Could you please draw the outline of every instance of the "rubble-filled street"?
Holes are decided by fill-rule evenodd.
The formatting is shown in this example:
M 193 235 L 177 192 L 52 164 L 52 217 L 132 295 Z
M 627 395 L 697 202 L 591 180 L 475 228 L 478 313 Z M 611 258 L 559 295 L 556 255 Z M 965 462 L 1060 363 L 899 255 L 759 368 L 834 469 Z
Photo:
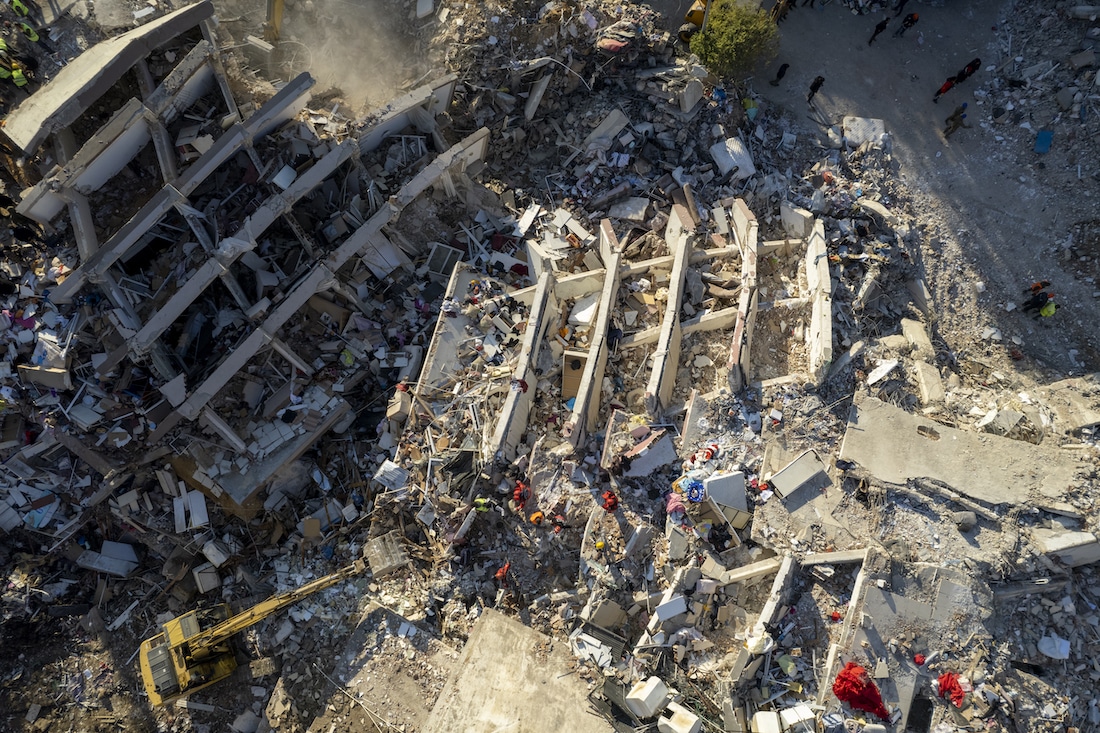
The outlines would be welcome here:
M 690 2 L 335 0 L 78 1 L 66 6 L 14 0 L 3 8 L 0 228 L 0 730 L 203 733 L 550 730 L 769 733 L 1100 732 L 1100 344 L 1099 6 L 1071 2 L 814 0 L 762 4 L 778 24 L 777 54 L 746 78 L 717 78 L 678 36 Z

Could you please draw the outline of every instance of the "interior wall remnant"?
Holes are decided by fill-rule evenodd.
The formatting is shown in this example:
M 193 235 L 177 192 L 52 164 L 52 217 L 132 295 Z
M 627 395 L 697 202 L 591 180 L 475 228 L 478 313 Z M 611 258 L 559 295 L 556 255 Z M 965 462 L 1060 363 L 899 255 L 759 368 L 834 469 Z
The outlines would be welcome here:
M 570 419 L 566 426 L 565 431 L 570 444 L 575 448 L 580 446 L 587 434 L 597 429 L 600 403 L 600 394 L 608 355 L 607 336 L 612 324 L 612 315 L 621 282 L 620 275 L 621 256 L 618 242 L 608 220 L 603 221 L 599 230 L 600 250 L 607 253 L 605 261 L 607 266 L 595 322 L 579 390 Z
M 410 126 L 416 126 L 419 131 L 425 134 L 436 133 L 435 117 L 449 108 L 457 82 L 457 75 L 449 74 L 432 84 L 419 87 L 386 105 L 386 111 L 380 114 L 372 124 L 371 129 L 360 137 L 359 142 L 361 153 L 366 154 L 376 149 L 387 138 Z M 416 113 L 422 110 L 423 116 Z
M 860 606 L 864 593 L 864 588 L 870 577 L 868 570 L 872 551 L 868 549 L 867 554 L 856 576 L 851 596 L 854 602 L 843 620 L 841 631 L 835 642 L 830 645 L 821 679 L 830 680 L 834 679 L 838 671 L 841 653 L 849 647 L 854 636 L 855 627 L 862 614 Z M 832 694 L 831 685 L 820 685 L 816 701 L 817 705 L 824 705 L 825 700 Z
M 391 204 L 401 210 L 431 187 L 441 186 L 448 196 L 455 196 L 454 179 L 462 175 L 475 173 L 487 153 L 489 137 L 489 128 L 481 128 L 454 145 L 437 157 L 392 197 Z
M 734 330 L 729 359 L 727 363 L 728 379 L 731 391 L 738 393 L 744 388 L 751 374 L 750 356 L 753 329 L 755 325 L 758 299 L 757 294 L 757 260 L 759 237 L 756 217 L 740 198 L 731 205 L 731 232 L 742 254 L 741 289 L 738 304 L 738 320 Z
M 692 249 L 691 242 L 694 226 L 689 211 L 680 204 L 674 204 L 671 210 L 665 233 L 666 244 L 672 250 L 674 259 L 668 287 L 668 298 L 662 320 L 661 333 L 654 354 L 654 364 L 646 390 L 645 397 L 646 409 L 652 419 L 668 407 L 678 372 L 682 330 L 679 322 L 686 272 Z
M 811 301 L 811 317 L 807 334 L 809 357 L 809 367 L 812 379 L 819 383 L 824 377 L 833 358 L 832 335 L 832 289 L 831 276 L 826 248 L 824 225 L 821 220 L 815 220 L 811 234 L 807 241 L 806 257 L 805 261 L 809 294 Z
M 528 384 L 527 392 L 512 390 L 506 399 L 493 436 L 494 457 L 510 462 L 516 458 L 521 438 L 527 429 L 528 417 L 536 395 L 538 378 L 535 371 L 541 349 L 544 348 L 548 326 L 560 316 L 560 306 L 553 293 L 553 280 L 549 272 L 544 272 L 537 283 L 526 330 L 519 354 L 513 378 L 522 380 Z

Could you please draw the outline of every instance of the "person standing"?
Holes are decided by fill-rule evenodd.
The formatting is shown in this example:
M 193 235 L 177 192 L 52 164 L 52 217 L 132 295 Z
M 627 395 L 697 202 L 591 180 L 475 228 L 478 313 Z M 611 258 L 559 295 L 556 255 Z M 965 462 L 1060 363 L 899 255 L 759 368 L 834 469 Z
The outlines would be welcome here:
M 895 18 L 901 15 L 904 7 L 909 0 L 899 0 L 898 4 L 895 7 L 896 13 Z
M 778 24 L 785 20 L 792 7 L 792 0 L 779 0 L 777 7 L 778 7 L 778 14 L 776 22 Z
M 875 26 L 874 32 L 868 42 L 868 46 L 872 45 L 877 36 L 886 30 L 889 24 L 890 20 L 889 18 L 884 19 Z
M 903 18 L 902 24 L 894 34 L 894 38 L 903 36 L 906 30 L 913 27 L 919 20 L 919 15 L 916 13 L 911 13 Z
M 1058 307 L 1058 306 L 1053 300 L 1049 300 L 1038 312 L 1038 317 L 1048 318 L 1054 315 Z
M 785 63 L 780 66 L 774 79 L 769 82 L 772 86 L 779 86 L 780 81 L 785 75 L 789 67 L 789 64 Z
M 968 103 L 964 103 L 955 108 L 955 109 L 945 120 L 945 125 L 951 125 L 955 120 L 960 120 L 965 113 Z
M 944 132 L 945 139 L 962 127 L 969 128 L 970 126 L 964 122 L 967 116 L 966 114 L 961 114 L 957 119 L 950 119 Z
M 952 77 L 948 77 L 935 94 L 933 100 L 934 103 L 938 103 L 938 98 L 951 89 L 956 83 L 957 77 L 953 76 Z
M 823 76 L 818 75 L 813 81 L 810 86 L 810 90 L 807 99 L 807 103 L 812 103 L 812 99 L 820 89 L 825 81 Z

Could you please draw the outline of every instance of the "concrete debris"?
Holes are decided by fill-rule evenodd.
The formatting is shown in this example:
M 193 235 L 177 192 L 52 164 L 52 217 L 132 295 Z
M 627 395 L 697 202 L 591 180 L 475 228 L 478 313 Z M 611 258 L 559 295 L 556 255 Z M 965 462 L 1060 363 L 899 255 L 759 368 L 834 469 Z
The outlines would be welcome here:
M 113 728 L 168 731 L 493 730 L 505 722 L 521 729 L 702 731 L 842 731 L 864 717 L 863 731 L 977 728 L 1052 731 L 1100 723 L 1095 694 L 1100 561 L 1094 473 L 1100 444 L 1100 385 L 1095 374 L 1033 382 L 992 363 L 990 353 L 1019 345 L 1007 323 L 990 320 L 970 351 L 947 341 L 920 254 L 926 243 L 884 120 L 851 116 L 814 134 L 745 85 L 721 87 L 645 4 L 552 2 L 532 8 L 404 0 L 388 22 L 418 55 L 399 94 L 363 103 L 303 26 L 331 21 L 324 2 L 295 8 L 294 32 L 259 26 L 250 10 L 201 2 L 175 10 L 105 3 L 52 20 L 49 42 L 12 43 L 39 73 L 5 108 L 0 208 L 8 220 L 0 281 L 0 553 L 7 667 L 0 700 L 35 730 Z M 371 573 L 313 595 L 239 635 L 249 667 L 175 706 L 149 708 L 126 657 L 184 612 L 225 603 L 235 612 L 324 576 L 362 556 Z M 1094 111 L 1095 33 L 1057 57 L 1029 43 L 975 90 L 982 125 L 1020 136 L 1025 105 L 1081 121 Z M 839 676 L 852 662 L 880 692 L 881 708 L 857 711 Z M 1078 241 L 1066 257 L 1094 262 Z

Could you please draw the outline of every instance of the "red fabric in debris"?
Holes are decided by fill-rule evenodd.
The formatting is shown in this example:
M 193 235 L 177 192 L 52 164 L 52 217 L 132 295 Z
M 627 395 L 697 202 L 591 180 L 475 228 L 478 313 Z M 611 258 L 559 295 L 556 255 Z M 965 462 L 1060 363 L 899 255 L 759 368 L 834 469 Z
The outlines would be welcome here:
M 949 696 L 954 705 L 961 708 L 966 693 L 960 685 L 958 675 L 952 672 L 947 672 L 940 675 L 938 679 L 939 695 L 941 698 Z
M 888 720 L 890 716 L 882 701 L 881 695 L 877 687 L 869 677 L 866 670 L 853 662 L 848 662 L 838 675 L 833 685 L 833 692 L 837 698 L 846 703 L 854 709 L 870 713 L 883 720 Z

